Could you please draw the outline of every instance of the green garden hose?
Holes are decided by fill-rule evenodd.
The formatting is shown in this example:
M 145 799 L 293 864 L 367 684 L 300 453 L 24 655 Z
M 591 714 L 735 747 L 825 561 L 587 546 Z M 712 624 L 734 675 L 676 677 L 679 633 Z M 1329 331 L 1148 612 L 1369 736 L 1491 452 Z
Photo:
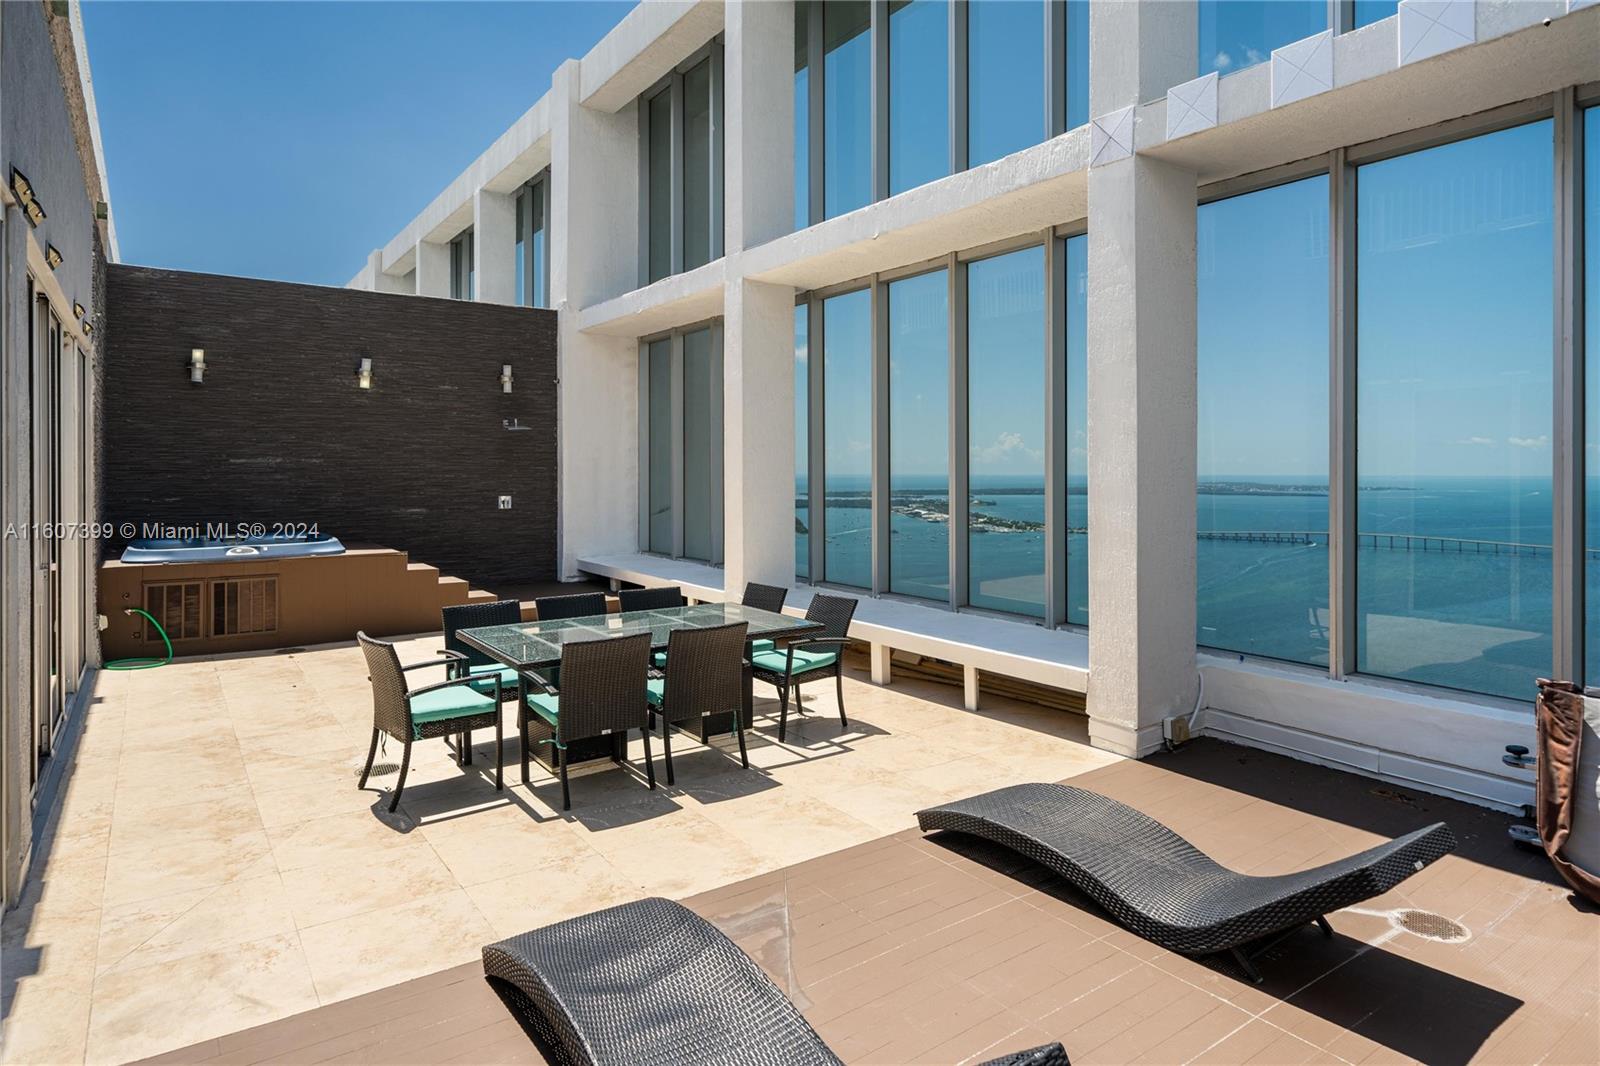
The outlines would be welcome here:
M 172 645 L 165 631 L 150 613 L 140 608 L 125 608 L 124 614 L 138 614 L 147 619 L 161 637 L 166 647 L 166 655 L 163 659 L 145 658 L 131 658 L 116 660 L 105 663 L 103 668 L 109 670 L 134 670 L 155 668 L 169 664 L 173 657 Z

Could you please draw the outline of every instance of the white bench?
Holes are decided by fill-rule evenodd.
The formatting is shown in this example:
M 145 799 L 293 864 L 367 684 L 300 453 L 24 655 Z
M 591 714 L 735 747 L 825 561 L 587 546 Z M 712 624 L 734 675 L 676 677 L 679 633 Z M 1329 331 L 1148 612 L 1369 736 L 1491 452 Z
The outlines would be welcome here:
M 1088 691 L 1088 643 L 1084 632 L 1048 629 L 1022 621 L 969 612 L 956 612 L 897 599 L 879 599 L 845 590 L 841 594 L 856 595 L 859 601 L 849 634 L 870 644 L 871 680 L 884 686 L 890 682 L 893 649 L 958 664 L 963 668 L 965 704 L 969 710 L 978 708 L 980 671 L 1079 693 Z M 578 570 L 597 577 L 649 587 L 678 584 L 689 599 L 717 602 L 730 598 L 724 587 L 722 570 L 707 564 L 640 554 L 625 554 L 579 558 Z M 802 615 L 818 589 L 803 584 L 791 591 L 784 610 Z

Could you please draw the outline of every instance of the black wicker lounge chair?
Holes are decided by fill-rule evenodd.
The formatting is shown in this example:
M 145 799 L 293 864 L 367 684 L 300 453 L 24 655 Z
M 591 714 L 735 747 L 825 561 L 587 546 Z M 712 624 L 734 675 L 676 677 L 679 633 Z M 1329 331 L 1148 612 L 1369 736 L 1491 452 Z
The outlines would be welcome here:
M 1229 952 L 1253 982 L 1262 979 L 1250 960 L 1244 946 L 1315 923 L 1331 937 L 1326 914 L 1384 893 L 1456 847 L 1450 827 L 1440 822 L 1356 855 L 1308 871 L 1276 876 L 1248 876 L 1227 870 L 1151 817 L 1098 793 L 1058 784 L 1031 783 L 1012 786 L 917 812 L 923 831 L 948 830 L 989 839 L 1044 865 L 1090 897 L 1131 931 L 1168 949 L 1191 956 Z
M 487 692 L 477 691 L 470 676 L 451 676 L 445 681 L 411 689 L 405 675 L 410 671 L 440 665 L 453 672 L 460 658 L 448 652 L 445 658 L 401 666 L 395 645 L 358 632 L 357 639 L 367 663 L 374 701 L 374 722 L 368 756 L 358 783 L 360 790 L 366 787 L 381 736 L 387 734 L 403 744 L 403 754 L 398 777 L 388 810 L 396 811 L 406 782 L 413 741 L 455 735 L 462 738 L 458 758 L 463 765 L 470 762 L 470 731 L 476 727 L 494 728 L 496 735 L 496 791 L 503 787 L 503 730 L 500 710 L 501 694 L 499 677 L 491 675 L 492 688 Z
M 551 1064 L 594 1064 L 598 1066 L 678 1066 L 688 1063 L 716 1063 L 720 1066 L 841 1066 L 841 1062 L 765 972 L 717 928 L 677 902 L 651 897 L 577 917 L 483 947 L 484 975 Z M 1059 1043 L 998 1059 L 986 1066 L 1068 1066 Z
M 779 741 L 785 740 L 789 696 L 792 689 L 798 709 L 801 682 L 812 677 L 833 676 L 835 680 L 841 725 L 848 727 L 843 698 L 842 681 L 842 658 L 845 647 L 850 643 L 848 631 L 858 601 L 848 597 L 815 594 L 804 617 L 823 625 L 822 635 L 791 641 L 783 647 L 752 652 L 753 677 L 776 686 L 780 700 Z

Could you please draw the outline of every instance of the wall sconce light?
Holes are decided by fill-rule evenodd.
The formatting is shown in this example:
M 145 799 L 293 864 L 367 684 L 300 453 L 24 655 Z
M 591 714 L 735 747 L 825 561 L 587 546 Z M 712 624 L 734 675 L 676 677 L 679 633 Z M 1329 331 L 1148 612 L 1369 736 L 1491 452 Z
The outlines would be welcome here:
M 45 256 L 46 262 L 52 271 L 58 269 L 64 260 L 61 252 L 54 246 L 47 243 Z
M 189 365 L 190 382 L 194 384 L 202 384 L 206 365 L 204 359 L 205 354 L 203 349 L 196 348 L 191 350 Z
M 370 389 L 372 384 L 372 360 L 368 358 L 361 358 L 357 371 L 357 384 L 360 389 Z
M 37 228 L 47 216 L 38 200 L 36 198 L 25 205 L 25 213 L 33 227 Z
M 90 336 L 93 332 L 93 327 L 92 323 L 88 321 L 84 321 L 82 324 L 82 332 L 85 337 Z
M 512 367 L 509 363 L 502 366 L 500 378 L 503 393 L 510 394 L 513 390 L 513 376 Z
M 86 310 L 81 303 L 75 301 L 73 307 L 75 317 L 81 320 L 87 317 L 87 313 Z

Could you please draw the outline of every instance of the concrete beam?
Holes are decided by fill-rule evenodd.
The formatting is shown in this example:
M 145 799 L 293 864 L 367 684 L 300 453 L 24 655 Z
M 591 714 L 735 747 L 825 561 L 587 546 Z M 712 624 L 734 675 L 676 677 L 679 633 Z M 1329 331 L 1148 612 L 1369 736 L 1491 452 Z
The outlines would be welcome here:
M 780 586 L 792 585 L 795 571 L 793 502 L 795 459 L 794 392 L 794 289 L 740 279 L 729 284 L 725 300 L 723 444 L 725 588 L 738 592 L 749 580 Z
M 510 304 L 518 303 L 519 295 L 516 290 L 516 217 L 514 195 L 479 188 L 474 195 L 474 249 L 475 297 L 477 301 Z

